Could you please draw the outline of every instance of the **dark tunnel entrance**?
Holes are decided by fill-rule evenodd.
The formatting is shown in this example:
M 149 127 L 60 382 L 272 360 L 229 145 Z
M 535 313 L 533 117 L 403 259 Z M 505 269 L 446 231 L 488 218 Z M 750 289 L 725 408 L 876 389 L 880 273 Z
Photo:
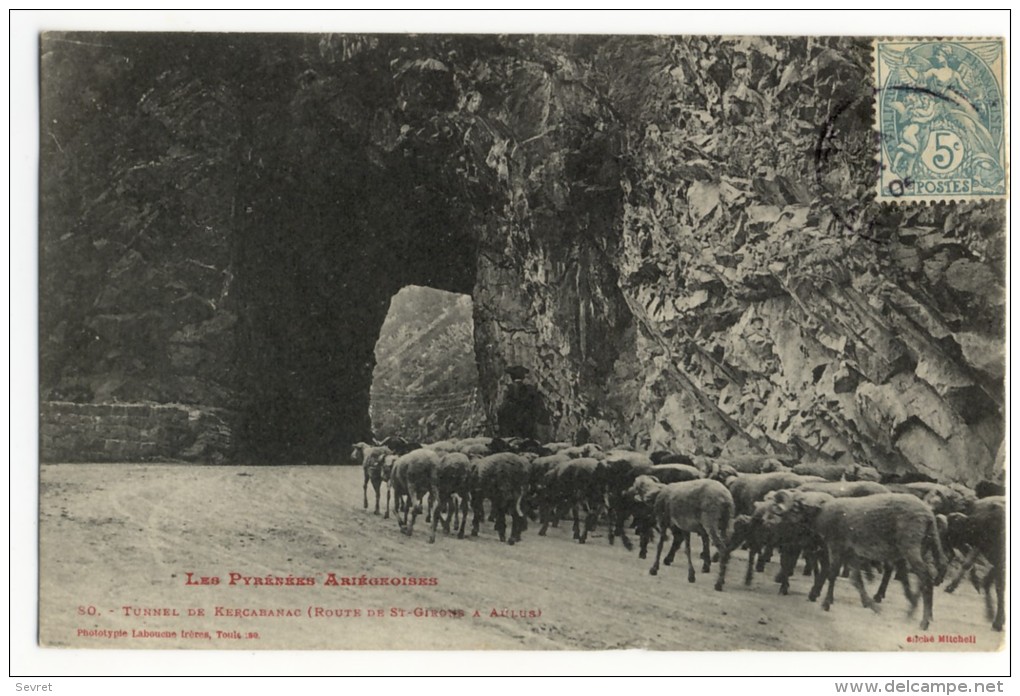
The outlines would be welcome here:
M 240 397 L 237 460 L 266 464 L 329 464 L 344 460 L 352 442 L 369 440 L 373 434 L 369 411 L 376 343 L 392 297 L 403 286 L 414 284 L 465 294 L 473 293 L 475 278 L 475 237 L 443 191 L 419 185 L 424 174 L 416 171 L 384 171 L 352 155 L 323 162 L 311 157 L 299 167 L 264 169 L 236 250 L 240 312 L 237 364 Z

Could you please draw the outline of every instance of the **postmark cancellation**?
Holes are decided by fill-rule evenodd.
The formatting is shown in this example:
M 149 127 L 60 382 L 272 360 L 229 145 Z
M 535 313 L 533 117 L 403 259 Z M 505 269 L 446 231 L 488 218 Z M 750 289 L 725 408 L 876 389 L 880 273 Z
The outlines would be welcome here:
M 915 39 L 876 39 L 874 61 L 876 97 L 876 125 L 879 135 L 879 201 L 934 201 L 1006 198 L 1008 175 L 1004 47 L 1001 39 Z

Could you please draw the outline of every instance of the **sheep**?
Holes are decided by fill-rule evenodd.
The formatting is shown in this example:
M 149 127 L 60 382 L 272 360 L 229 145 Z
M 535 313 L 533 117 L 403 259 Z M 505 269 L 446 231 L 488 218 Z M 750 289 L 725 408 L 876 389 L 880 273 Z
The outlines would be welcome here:
M 810 482 L 800 485 L 799 490 L 806 492 L 826 492 L 836 498 L 847 497 L 860 497 L 891 492 L 886 486 L 872 481 L 827 481 L 825 482 Z
M 845 480 L 850 481 L 862 481 L 881 482 L 882 475 L 877 468 L 853 463 L 846 468 L 846 472 L 844 476 Z
M 556 454 L 536 458 L 530 462 L 528 473 L 528 488 L 525 500 L 523 505 L 524 511 L 528 517 L 535 520 L 535 513 L 540 509 L 542 493 L 545 483 L 544 478 L 547 472 L 562 463 L 571 460 L 566 455 Z M 551 526 L 558 526 L 559 517 L 555 515 Z
M 993 496 L 980 499 L 975 502 L 969 515 L 957 512 L 947 515 L 946 544 L 952 549 L 972 548 L 968 559 L 971 563 L 977 554 L 982 554 L 992 567 L 984 582 L 986 608 L 994 631 L 1001 631 L 1004 624 L 1005 526 L 1005 497 Z M 990 586 L 993 582 L 995 584 L 997 607 L 993 613 L 991 605 Z M 945 589 L 952 592 L 957 582 Z
M 439 454 L 432 450 L 420 448 L 397 458 L 394 463 L 391 477 L 394 494 L 398 499 L 406 497 L 403 520 L 398 516 L 398 524 L 402 532 L 408 536 L 412 535 L 414 523 L 418 514 L 422 513 L 422 496 L 431 489 L 432 473 L 435 467 L 439 465 Z
M 613 450 L 605 455 L 605 474 L 606 480 L 609 524 L 608 541 L 612 545 L 618 535 L 624 547 L 629 551 L 634 547 L 625 532 L 625 521 L 630 512 L 628 502 L 623 496 L 624 491 L 633 483 L 638 476 L 650 474 L 654 466 L 651 459 L 645 454 L 622 450 Z
M 434 503 L 435 509 L 433 516 L 429 543 L 435 543 L 436 529 L 443 509 L 447 509 L 447 515 L 443 528 L 449 533 L 449 522 L 459 503 L 460 513 L 460 522 L 457 537 L 464 539 L 469 497 L 469 484 L 470 461 L 466 454 L 453 452 L 442 456 L 432 470 L 430 485 L 430 504 Z
M 701 535 L 705 547 L 709 538 L 720 554 L 719 573 L 714 587 L 718 592 L 723 589 L 729 554 L 729 529 L 734 511 L 734 502 L 731 494 L 723 484 L 712 480 L 700 479 L 665 485 L 654 497 L 653 516 L 660 535 L 655 560 L 649 572 L 652 576 L 658 573 L 663 546 L 670 530 L 674 534 L 673 553 L 680 540 L 686 540 L 686 554 L 688 562 L 688 582 L 695 582 L 695 571 L 691 560 L 690 533 Z M 649 482 L 642 482 L 646 489 Z
M 659 450 L 651 453 L 650 458 L 655 465 L 666 464 L 676 464 L 695 465 L 694 460 L 688 455 L 665 450 Z
M 452 440 L 442 440 L 425 446 L 441 454 L 443 454 L 458 451 L 456 442 Z
M 563 450 L 574 446 L 574 443 L 562 441 L 564 442 L 556 442 L 546 443 L 542 446 L 552 455 L 557 454 Z
M 830 481 L 838 481 L 842 479 L 846 476 L 848 468 L 844 465 L 824 462 L 812 462 L 810 463 L 802 463 L 795 465 L 792 469 L 794 473 L 801 475 L 814 476 L 818 476 Z
M 654 501 L 660 491 L 666 486 L 652 475 L 642 474 L 636 477 L 629 487 L 621 492 L 620 501 L 634 516 L 634 527 L 639 536 L 640 545 L 639 558 L 644 560 L 647 556 L 647 547 L 653 535 L 655 526 L 654 509 Z M 672 562 L 672 556 L 667 556 L 667 566 Z
M 363 492 L 364 500 L 363 506 L 366 510 L 369 506 L 367 488 L 370 482 L 375 492 L 375 505 L 374 514 L 380 514 L 380 493 L 382 481 L 382 461 L 385 456 L 392 454 L 391 450 L 384 446 L 371 446 L 363 442 L 359 442 L 352 445 L 351 460 L 362 466 L 364 474 Z
M 893 492 L 913 495 L 926 502 L 932 509 L 934 513 L 947 515 L 956 512 L 968 513 L 977 498 L 973 492 L 958 486 L 949 486 L 941 484 L 928 482 L 915 482 L 907 484 L 885 484 Z
M 754 503 L 763 499 L 768 492 L 782 489 L 795 488 L 805 483 L 823 481 L 822 477 L 812 476 L 804 476 L 789 472 L 772 472 L 761 474 L 743 474 L 727 479 L 726 484 L 733 496 L 737 515 L 752 515 L 754 511 Z
M 421 448 L 423 446 L 419 443 L 409 441 L 402 437 L 396 436 L 389 436 L 383 440 L 374 442 L 378 446 L 387 447 L 393 453 L 399 455 L 403 455 Z
M 937 479 L 922 473 L 917 472 L 891 473 L 882 473 L 879 482 L 885 484 L 906 484 L 916 482 L 938 483 Z
M 557 454 L 563 454 L 571 458 L 592 458 L 603 459 L 606 455 L 598 445 L 593 443 L 589 443 L 583 445 L 573 446 L 561 449 Z
M 740 475 L 738 471 L 728 464 L 716 462 L 713 462 L 705 467 L 699 467 L 703 477 L 725 483 L 732 478 Z
M 700 479 L 703 478 L 701 471 L 694 466 L 683 464 L 659 464 L 650 468 L 649 473 L 661 482 L 666 484 Z
M 791 470 L 780 459 L 773 455 L 748 454 L 716 458 L 715 462 L 719 465 L 728 465 L 741 474 L 781 472 Z
M 501 541 L 511 545 L 520 540 L 526 523 L 522 507 L 522 502 L 527 492 L 529 463 L 522 457 L 512 453 L 502 452 L 479 459 L 471 463 L 469 482 L 471 505 L 474 511 L 471 536 L 477 536 L 481 520 L 484 515 L 484 499 L 490 499 L 496 529 Z M 509 539 L 507 538 L 505 516 L 508 512 L 511 516 L 512 521 Z
M 549 525 L 560 504 L 570 505 L 573 517 L 573 537 L 581 544 L 585 544 L 588 535 L 595 527 L 600 509 L 607 504 L 606 498 L 605 467 L 602 461 L 592 458 L 566 459 L 547 471 L 544 477 L 541 499 L 542 505 L 540 536 L 545 536 Z M 580 527 L 579 515 L 581 507 L 585 508 L 586 516 L 583 531 Z
M 806 560 L 805 575 L 815 574 L 815 579 L 827 577 L 828 558 L 823 541 L 811 527 L 799 520 L 783 518 L 782 513 L 795 495 L 800 501 L 802 506 L 817 508 L 834 499 L 828 492 L 806 491 L 801 487 L 794 489 L 787 489 L 771 492 L 761 502 L 756 504 L 756 517 L 760 515 L 761 524 L 766 530 L 758 533 L 768 542 L 780 548 L 780 569 L 775 581 L 780 584 L 780 595 L 788 594 L 790 578 L 794 571 L 798 557 L 803 553 Z M 808 597 L 811 602 L 816 600 L 819 592 L 811 591 Z
M 828 591 L 821 607 L 827 611 L 832 605 L 835 581 L 844 562 L 850 562 L 852 569 L 851 578 L 864 606 L 876 611 L 878 604 L 867 594 L 863 583 L 859 561 L 869 560 L 893 565 L 904 572 L 908 567 L 919 576 L 924 608 L 920 628 L 927 631 L 932 619 L 933 585 L 940 584 L 947 569 L 933 511 L 915 496 L 893 493 L 854 498 L 837 498 L 820 505 L 805 498 L 804 494 L 794 491 L 791 503 L 783 506 L 780 515 L 793 521 L 808 524 L 825 542 L 828 553 Z M 911 607 L 916 606 L 916 597 L 911 593 L 906 574 L 900 573 Z M 923 554 L 929 550 L 933 553 L 936 566 L 934 578 Z M 820 574 L 811 591 L 816 598 L 826 578 Z
M 976 497 L 980 499 L 997 496 L 1006 496 L 1006 489 L 1004 484 L 985 479 L 976 484 L 974 490 Z

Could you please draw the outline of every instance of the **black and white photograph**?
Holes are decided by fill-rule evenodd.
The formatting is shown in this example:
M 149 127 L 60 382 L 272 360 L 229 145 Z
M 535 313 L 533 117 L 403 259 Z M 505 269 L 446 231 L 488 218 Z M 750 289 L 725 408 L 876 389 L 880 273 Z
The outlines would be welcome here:
M 912 36 L 876 21 L 878 35 L 354 32 L 48 30 L 38 33 L 38 644 L 44 650 L 670 651 L 844 653 L 995 653 L 1007 639 L 1007 356 L 1008 37 Z

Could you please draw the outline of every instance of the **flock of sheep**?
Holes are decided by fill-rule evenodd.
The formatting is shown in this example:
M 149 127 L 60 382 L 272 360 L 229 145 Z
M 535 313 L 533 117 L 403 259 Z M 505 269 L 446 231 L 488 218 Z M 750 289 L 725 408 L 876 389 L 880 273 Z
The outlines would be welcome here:
M 644 453 L 621 449 L 604 451 L 595 444 L 546 443 L 519 438 L 479 437 L 421 445 L 394 438 L 375 444 L 356 443 L 351 456 L 364 469 L 364 507 L 369 508 L 368 484 L 375 490 L 375 513 L 380 514 L 381 484 L 387 483 L 385 517 L 389 518 L 391 497 L 400 530 L 409 537 L 422 511 L 431 525 L 428 542 L 434 542 L 438 525 L 464 539 L 469 507 L 473 511 L 471 535 L 476 535 L 486 515 L 485 500 L 501 542 L 519 542 L 530 518 L 540 523 L 539 536 L 570 514 L 574 538 L 583 544 L 604 515 L 611 545 L 617 536 L 629 551 L 633 546 L 626 529 L 633 529 L 640 539 L 640 558 L 646 557 L 648 543 L 659 533 L 652 576 L 684 546 L 690 583 L 696 581 L 690 541 L 692 533 L 702 538 L 702 572 L 709 573 L 713 560 L 719 562 L 715 590 L 723 589 L 730 552 L 745 546 L 748 551 L 746 585 L 776 550 L 780 555 L 779 592 L 785 595 L 798 558 L 805 557 L 805 575 L 815 575 L 809 599 L 816 600 L 828 580 L 823 609 L 830 609 L 835 581 L 848 573 L 865 607 L 877 608 L 892 577 L 898 578 L 913 609 L 920 598 L 923 605 L 922 630 L 927 630 L 932 618 L 933 587 L 943 582 L 952 556 L 963 560 L 947 591 L 953 591 L 968 571 L 975 586 L 984 593 L 993 630 L 1000 631 L 1004 623 L 1005 527 L 1005 490 L 1000 484 L 984 481 L 973 490 L 957 485 L 885 475 L 871 467 L 825 463 L 786 465 L 774 457 L 753 455 L 726 459 L 695 458 L 667 451 Z M 877 594 L 869 597 L 861 575 L 876 570 L 883 574 Z M 664 561 L 661 553 L 670 534 L 673 541 Z M 919 577 L 919 589 L 912 589 L 909 574 Z

